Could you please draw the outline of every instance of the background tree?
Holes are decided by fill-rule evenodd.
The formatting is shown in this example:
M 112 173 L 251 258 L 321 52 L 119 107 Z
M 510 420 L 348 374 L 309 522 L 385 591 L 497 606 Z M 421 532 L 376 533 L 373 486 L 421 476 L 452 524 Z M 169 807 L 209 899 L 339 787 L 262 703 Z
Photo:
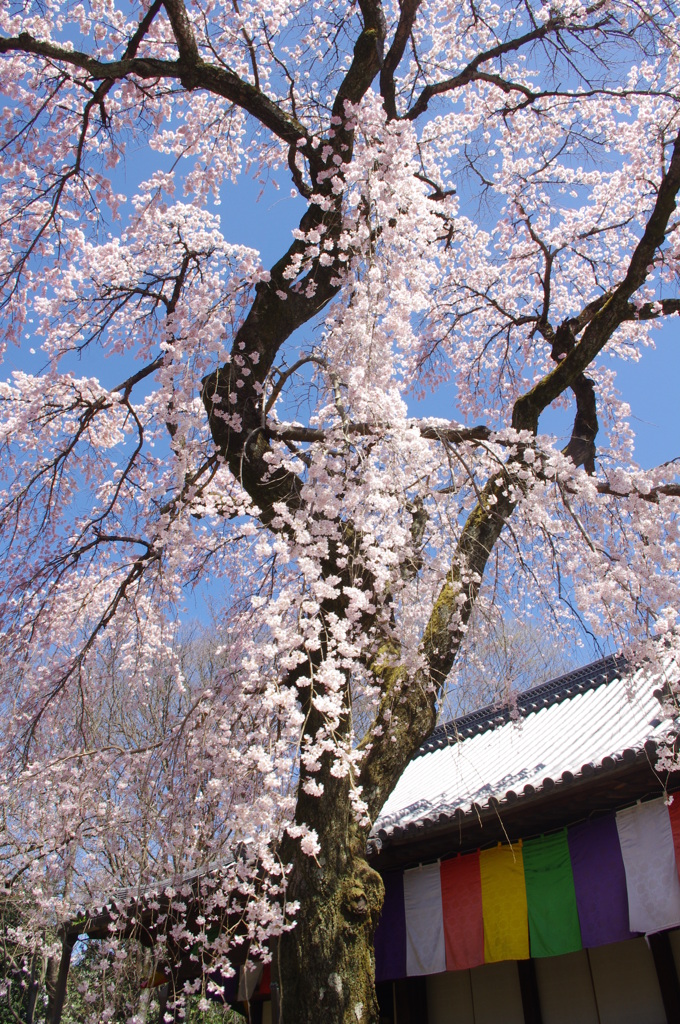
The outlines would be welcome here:
M 564 646 L 556 641 L 549 622 L 514 622 L 499 614 L 497 608 L 491 607 L 490 614 L 478 628 L 476 613 L 471 619 L 466 640 L 466 656 L 453 669 L 441 698 L 439 712 L 441 720 L 458 717 L 486 705 L 511 703 L 522 690 L 557 677 L 575 668 L 578 649 L 570 644 Z
M 376 1021 L 371 945 L 383 887 L 363 857 L 367 832 L 411 755 L 432 728 L 452 668 L 464 656 L 472 612 L 496 605 L 518 622 L 548 605 L 557 629 L 578 628 L 665 670 L 677 647 L 678 565 L 676 500 L 680 492 L 672 463 L 644 471 L 634 464 L 629 408 L 615 392 L 613 358 L 639 358 L 654 325 L 678 314 L 676 197 L 680 183 L 679 13 L 674 3 L 623 0 L 475 3 L 363 0 L 326 9 L 313 2 L 35 3 L 28 0 L 0 14 L 5 110 L 1 119 L 4 331 L 7 343 L 41 343 L 40 372 L 28 372 L 28 352 L 1 390 L 3 447 L 1 640 L 3 852 L 8 883 L 28 882 L 45 915 L 69 913 L 105 860 L 128 876 L 205 868 L 228 847 L 242 851 L 214 899 L 233 899 L 254 953 L 271 938 L 284 1022 L 331 1021 Z M 173 661 L 174 632 L 199 585 L 224 606 L 220 672 L 186 702 L 168 697 L 169 716 L 148 723 L 155 665 Z M 253 249 L 227 241 L 215 209 L 232 182 L 247 174 L 292 182 L 297 226 L 268 269 Z M 553 403 L 574 408 L 567 446 L 538 428 Z M 446 418 L 412 419 L 408 399 L 433 394 Z M 158 800 L 172 825 L 143 836 Z M 118 667 L 112 676 L 95 670 L 112 650 Z M 175 659 L 172 679 L 181 695 L 187 676 Z M 223 958 L 226 940 L 201 939 Z

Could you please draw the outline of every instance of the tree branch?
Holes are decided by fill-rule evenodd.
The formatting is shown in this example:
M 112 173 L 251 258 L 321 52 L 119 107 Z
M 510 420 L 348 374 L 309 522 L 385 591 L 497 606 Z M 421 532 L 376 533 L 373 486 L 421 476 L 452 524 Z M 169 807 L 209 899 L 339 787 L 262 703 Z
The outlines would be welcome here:
M 381 682 L 382 697 L 375 721 L 359 747 L 366 752 L 359 776 L 362 794 L 368 805 L 370 819 L 374 820 L 410 758 L 434 727 L 441 691 L 465 636 L 465 629 L 472 613 L 488 559 L 519 498 L 519 492 L 511 486 L 509 469 L 505 467 L 487 482 L 465 524 L 447 577 L 435 602 L 422 636 L 421 648 L 426 667 L 412 678 L 400 659 L 400 649 L 396 641 L 386 642 L 378 652 L 371 667 Z M 388 732 L 388 742 L 372 741 L 383 731 Z M 521 461 L 521 450 L 512 461 Z
M 598 493 L 617 498 L 628 498 L 635 497 L 653 504 L 658 504 L 660 497 L 680 497 L 680 484 L 664 484 L 656 486 L 645 492 L 636 488 L 630 491 L 623 492 L 614 488 L 607 482 L 599 482 L 596 484 Z
M 423 438 L 454 444 L 473 442 L 487 442 L 492 436 L 492 432 L 488 427 L 481 425 L 468 428 L 430 425 L 416 421 L 408 423 L 417 429 Z M 283 423 L 267 423 L 266 428 L 268 435 L 279 440 L 311 443 L 325 441 L 331 437 L 331 430 L 307 427 L 299 424 Z M 348 422 L 343 428 L 343 433 L 361 436 L 376 436 L 390 432 L 394 428 L 388 423 Z
M 365 94 L 381 67 L 386 29 L 384 17 L 380 0 L 358 0 L 364 20 L 364 27 L 355 44 L 352 63 L 336 94 L 332 109 L 333 115 L 345 122 L 345 102 L 358 103 Z M 337 135 L 345 135 L 342 129 Z
M 185 6 L 182 0 L 163 0 L 163 5 L 168 15 L 177 44 L 181 60 L 189 64 L 197 64 L 199 60 L 199 51 L 194 32 Z
M 50 42 L 38 40 L 26 32 L 16 37 L 0 39 L 0 53 L 19 52 L 47 58 L 85 71 L 93 80 L 114 81 L 133 75 L 144 80 L 166 78 L 178 79 L 188 90 L 205 89 L 234 103 L 256 118 L 277 136 L 292 146 L 301 138 L 309 141 L 309 135 L 302 124 L 263 94 L 259 89 L 241 79 L 233 71 L 201 61 L 199 57 L 172 61 L 146 57 L 125 57 L 119 61 L 103 62 L 81 51 L 69 50 Z
M 396 93 L 394 79 L 394 75 L 404 54 L 405 48 L 412 31 L 418 9 L 420 5 L 420 0 L 406 0 L 401 4 L 400 15 L 392 44 L 383 62 L 380 77 L 380 89 L 388 118 L 392 120 L 398 117 L 396 105 Z
M 661 181 L 656 201 L 643 234 L 632 256 L 624 280 L 606 296 L 596 302 L 594 314 L 590 317 L 591 304 L 583 311 L 582 316 L 588 311 L 588 322 L 581 339 L 570 348 L 567 342 L 564 346 L 565 356 L 554 370 L 541 379 L 529 392 L 517 399 L 513 411 L 512 426 L 519 430 L 526 429 L 536 433 L 540 415 L 546 407 L 573 384 L 607 343 L 621 323 L 634 318 L 631 314 L 634 307 L 629 301 L 632 295 L 645 281 L 657 250 L 664 242 L 669 221 L 676 208 L 676 199 L 680 186 L 680 135 L 675 142 L 669 166 Z M 564 325 L 573 334 L 573 325 L 579 326 L 579 318 Z
M 551 17 L 545 24 L 519 37 L 507 41 L 480 53 L 458 74 L 441 82 L 425 86 L 417 100 L 404 116 L 407 120 L 414 120 L 426 110 L 430 101 L 434 96 L 460 88 L 478 79 L 490 80 L 507 91 L 519 91 L 532 100 L 535 96 L 525 85 L 507 82 L 494 75 L 490 75 L 479 71 L 480 65 L 508 53 L 517 51 L 527 44 L 543 39 L 563 26 L 563 19 Z
M 629 303 L 627 309 L 627 314 L 624 319 L 630 321 L 643 321 L 657 319 L 662 316 L 669 316 L 680 313 L 680 299 L 664 299 L 653 302 L 647 302 L 641 305 L 637 306 L 633 303 Z

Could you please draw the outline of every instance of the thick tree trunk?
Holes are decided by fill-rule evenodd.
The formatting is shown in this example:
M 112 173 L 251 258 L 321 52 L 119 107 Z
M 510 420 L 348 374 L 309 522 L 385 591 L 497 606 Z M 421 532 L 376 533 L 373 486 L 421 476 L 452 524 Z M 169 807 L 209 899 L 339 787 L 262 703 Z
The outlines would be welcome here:
M 326 1024 L 377 1024 L 379 1015 L 374 982 L 375 971 L 373 947 L 373 937 L 382 905 L 384 890 L 382 879 L 368 864 L 362 855 L 345 846 L 345 850 L 337 849 L 338 857 L 327 859 L 325 864 L 297 854 L 288 890 L 288 899 L 298 899 L 300 903 L 296 927 L 280 939 L 273 977 L 279 981 L 281 993 L 281 1024 L 318 1024 L 320 1019 Z

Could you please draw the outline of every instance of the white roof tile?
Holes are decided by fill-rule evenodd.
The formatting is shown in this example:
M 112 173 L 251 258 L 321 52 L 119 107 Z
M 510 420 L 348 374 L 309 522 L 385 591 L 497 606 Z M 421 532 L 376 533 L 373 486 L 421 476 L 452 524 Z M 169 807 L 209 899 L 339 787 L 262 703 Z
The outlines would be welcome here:
M 606 758 L 621 759 L 625 750 L 641 752 L 648 741 L 659 741 L 674 727 L 671 721 L 662 718 L 657 679 L 641 671 L 625 682 L 620 676 L 622 661 L 610 658 L 519 695 L 517 720 L 510 719 L 508 709 L 488 708 L 439 728 L 408 766 L 385 805 L 372 834 L 397 832 L 417 822 L 472 810 L 473 805 L 486 806 L 490 800 L 506 801 L 509 793 L 522 794 L 527 786 L 537 790 L 561 781 L 566 772 L 578 777 L 587 765 L 600 766 Z

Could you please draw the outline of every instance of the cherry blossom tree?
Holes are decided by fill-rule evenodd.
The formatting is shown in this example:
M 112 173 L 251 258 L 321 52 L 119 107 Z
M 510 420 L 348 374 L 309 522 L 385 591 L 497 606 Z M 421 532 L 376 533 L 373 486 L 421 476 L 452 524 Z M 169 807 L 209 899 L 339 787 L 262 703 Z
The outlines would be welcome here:
M 635 464 L 630 407 L 615 388 L 616 360 L 639 360 L 656 327 L 679 314 L 680 12 L 673 1 L 409 0 L 326 5 L 306 0 L 155 0 L 143 3 L 26 1 L 3 4 L 0 41 L 5 108 L 0 121 L 3 343 L 9 374 L 0 387 L 2 586 L 0 601 L 2 741 L 0 849 L 6 886 L 27 885 L 43 915 L 62 916 L 109 885 L 159 882 L 233 860 L 214 899 L 231 900 L 251 949 L 273 957 L 285 1022 L 377 1021 L 371 941 L 382 901 L 382 882 L 364 857 L 367 834 L 401 772 L 430 730 L 457 669 L 506 614 L 519 624 L 543 607 L 564 637 L 575 627 L 664 670 L 678 648 L 678 481 L 673 463 L 643 470 Z M 249 176 L 291 190 L 291 232 L 270 267 L 249 247 L 229 241 L 236 183 Z M 181 664 L 175 640 L 196 596 L 220 605 L 220 653 L 213 672 L 198 679 Z M 566 442 L 551 434 L 548 409 L 571 410 L 573 428 Z M 231 933 L 212 940 L 202 933 L 206 958 L 227 958 Z M 414 400 L 425 396 L 440 417 L 413 418 Z

